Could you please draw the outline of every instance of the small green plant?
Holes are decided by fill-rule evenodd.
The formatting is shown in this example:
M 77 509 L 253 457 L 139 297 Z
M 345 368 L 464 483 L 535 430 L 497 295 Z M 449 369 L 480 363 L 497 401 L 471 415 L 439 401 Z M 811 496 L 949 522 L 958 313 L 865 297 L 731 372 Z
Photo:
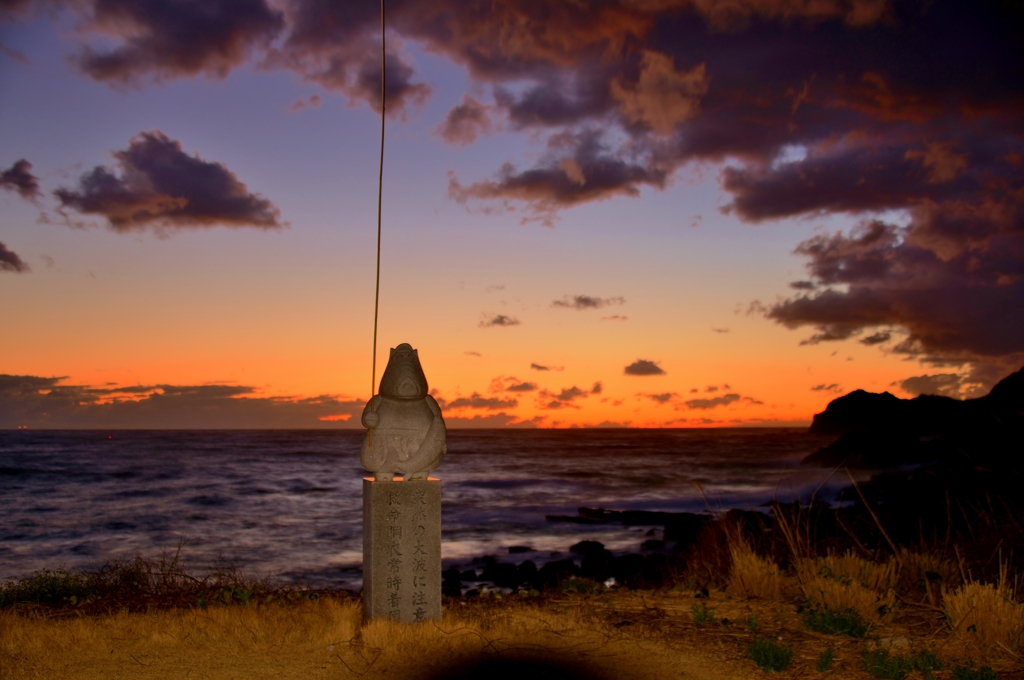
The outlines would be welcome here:
M 791 648 L 757 635 L 748 647 L 748 656 L 761 668 L 767 672 L 776 672 L 784 670 L 792 664 L 793 652 Z
M 899 655 L 893 655 L 888 648 L 880 648 L 873 650 L 866 650 L 864 654 L 863 663 L 864 670 L 873 676 L 885 680 L 901 680 L 913 670 L 913 663 L 909 658 Z
M 599 594 L 605 590 L 604 585 L 592 579 L 573 576 L 562 581 L 559 585 L 559 589 L 562 594 L 567 594 L 592 595 Z
M 691 610 L 695 626 L 700 627 L 715 622 L 715 614 L 713 610 L 709 610 L 703 602 L 699 604 L 694 604 Z
M 957 666 L 952 669 L 951 680 L 999 680 L 999 675 L 988 666 L 984 666 L 979 669 L 975 668 L 973 664 L 966 666 Z
M 873 676 L 885 680 L 901 680 L 914 670 L 919 670 L 925 680 L 930 680 L 934 678 L 932 671 L 941 669 L 942 663 L 934 654 L 928 651 L 922 651 L 908 657 L 891 653 L 889 648 L 878 648 L 874 650 L 866 650 L 863 662 L 864 669 Z
M 824 673 L 831 669 L 835 659 L 836 654 L 833 646 L 829 645 L 818 657 L 816 666 L 819 673 Z
M 240 587 L 233 588 L 233 596 L 245 606 L 249 606 L 254 591 L 251 589 Z
M 746 628 L 751 631 L 755 632 L 759 630 L 759 626 L 756 619 L 756 616 L 752 615 L 746 620 Z
M 910 657 L 916 669 L 920 671 L 925 680 L 932 680 L 933 676 L 932 671 L 942 669 L 942 663 L 931 651 L 923 650 Z
M 868 628 L 868 624 L 854 609 L 835 610 L 828 608 L 821 609 L 813 608 L 804 611 L 801 617 L 805 626 L 810 630 L 826 634 L 837 635 L 843 635 L 860 638 L 866 635 Z

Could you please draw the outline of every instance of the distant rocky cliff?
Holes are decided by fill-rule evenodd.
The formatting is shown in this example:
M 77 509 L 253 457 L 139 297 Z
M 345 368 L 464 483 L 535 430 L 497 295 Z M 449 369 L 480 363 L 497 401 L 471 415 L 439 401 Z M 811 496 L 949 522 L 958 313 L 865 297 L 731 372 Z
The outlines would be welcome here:
M 838 435 L 835 442 L 809 455 L 802 463 L 809 465 L 877 469 L 889 469 L 942 461 L 949 463 L 970 461 L 975 465 L 1000 467 L 1019 464 L 1024 456 L 1024 367 L 997 384 L 988 395 L 975 399 L 961 400 L 931 395 L 922 395 L 912 399 L 901 399 L 887 392 L 880 394 L 857 390 L 830 402 L 823 412 L 815 415 L 810 430 L 813 434 Z
M 1001 537 L 1007 519 L 1024 515 L 1024 368 L 1001 381 L 984 397 L 964 401 L 928 395 L 903 400 L 888 393 L 876 394 L 859 390 L 833 400 L 823 412 L 815 416 L 810 432 L 838 435 L 837 440 L 804 458 L 803 465 L 866 470 L 872 472 L 869 480 L 843 490 L 836 500 L 850 502 L 855 509 L 866 503 L 876 509 L 889 534 L 899 541 L 937 541 L 951 530 L 956 536 L 975 536 L 980 531 Z

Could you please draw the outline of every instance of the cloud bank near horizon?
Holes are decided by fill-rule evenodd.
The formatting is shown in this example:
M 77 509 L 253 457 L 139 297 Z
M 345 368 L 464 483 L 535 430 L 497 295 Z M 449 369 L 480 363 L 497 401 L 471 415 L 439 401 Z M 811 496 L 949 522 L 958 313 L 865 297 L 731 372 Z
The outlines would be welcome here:
M 27 427 L 31 429 L 263 429 L 362 428 L 359 420 L 365 401 L 330 395 L 302 398 L 257 396 L 255 388 L 241 385 L 206 385 L 96 386 L 65 384 L 66 378 L 0 374 L 0 430 Z

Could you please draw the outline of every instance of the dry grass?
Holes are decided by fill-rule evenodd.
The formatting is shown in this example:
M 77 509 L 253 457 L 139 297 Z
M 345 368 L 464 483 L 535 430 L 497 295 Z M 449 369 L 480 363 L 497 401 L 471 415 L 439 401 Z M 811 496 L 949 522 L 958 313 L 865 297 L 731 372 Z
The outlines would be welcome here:
M 862 585 L 855 581 L 840 581 L 829 577 L 817 576 L 800 584 L 801 591 L 806 599 L 823 610 L 838 612 L 849 610 L 856 612 L 864 621 L 872 623 L 890 623 L 894 617 L 896 597 L 895 592 L 891 590 L 881 594 Z
M 817 607 L 838 612 L 853 609 L 864 621 L 877 624 L 891 622 L 895 612 L 896 594 L 894 589 L 898 581 L 899 566 L 895 559 L 880 563 L 866 560 L 851 553 L 840 555 L 828 555 L 824 557 L 798 559 L 793 563 L 803 597 Z
M 168 610 L 56 619 L 0 611 L 0 677 L 5 678 L 317 678 L 392 678 L 424 680 L 458 677 L 507 677 L 514 668 L 526 676 L 610 680 L 614 678 L 650 679 L 692 674 L 714 680 L 757 677 L 757 671 L 741 659 L 723 658 L 700 651 L 680 651 L 641 628 L 623 631 L 585 607 L 532 605 L 514 602 L 492 603 L 479 601 L 447 608 L 442 621 L 411 625 L 379 620 L 361 627 L 361 610 L 358 601 L 327 598 L 295 605 L 223 606 L 208 609 Z
M 816 577 L 823 576 L 842 581 L 856 582 L 868 590 L 887 591 L 896 588 L 899 575 L 899 563 L 896 559 L 883 562 L 871 561 L 858 557 L 850 551 L 842 555 L 829 554 L 823 557 L 799 559 L 794 562 L 797 578 L 802 582 L 808 582 Z
M 766 677 L 748 657 L 749 643 L 759 636 L 793 650 L 793 664 L 782 677 L 818 678 L 817 661 L 828 648 L 835 651 L 829 679 L 870 680 L 862 666 L 865 640 L 817 633 L 803 626 L 796 602 L 736 598 L 716 588 L 696 599 L 691 588 L 656 591 L 613 590 L 600 595 L 511 598 L 486 597 L 448 600 L 441 622 L 410 625 L 381 620 L 362 627 L 360 603 L 353 598 L 325 597 L 318 601 L 299 600 L 295 604 L 211 605 L 209 609 L 172 609 L 94 616 L 43 616 L 41 612 L 0 611 L 0 678 L 208 678 L 385 678 L 419 680 L 516 677 L 603 680 L 696 677 L 712 680 L 752 680 Z M 947 633 L 929 639 L 933 626 L 918 634 L 898 622 L 877 625 L 871 635 L 910 653 L 933 648 L 949 669 L 966 656 Z M 1002 653 L 971 656 L 1012 678 L 1024 670 L 1018 658 Z M 697 628 L 690 613 L 695 601 L 715 613 L 715 620 Z
M 934 608 L 939 606 L 943 589 L 960 582 L 960 575 L 958 565 L 940 554 L 933 552 L 916 552 L 903 548 L 895 558 L 899 565 L 898 591 L 917 600 L 925 602 Z
M 1000 648 L 1014 654 L 1024 642 L 1024 604 L 1015 602 L 1013 589 L 1007 584 L 1006 569 L 1003 565 L 998 584 L 984 583 L 971 580 L 961 586 L 943 593 L 943 606 L 954 636 L 960 640 L 985 651 Z
M 774 600 L 782 599 L 782 590 L 784 577 L 777 564 L 756 554 L 745 539 L 738 533 L 730 538 L 730 552 L 732 559 L 730 578 L 727 587 L 727 592 L 736 597 Z
M 55 619 L 19 616 L 8 612 L 0 616 L 0 655 L 11 662 L 3 665 L 0 676 L 15 678 L 100 677 L 164 677 L 177 670 L 204 669 L 198 676 L 194 672 L 188 677 L 216 677 L 223 669 L 251 667 L 251 677 L 289 677 L 281 673 L 290 662 L 281 658 L 283 652 L 319 661 L 328 645 L 351 639 L 356 632 L 360 614 L 356 604 L 327 599 L 294 607 L 212 607 L 208 609 L 180 609 L 142 613 L 123 612 L 107 616 Z
M 917 586 L 923 582 L 937 580 L 945 584 L 956 583 L 959 579 L 959 571 L 956 563 L 937 553 L 931 552 L 917 552 L 906 549 L 902 549 L 896 557 L 900 567 L 899 581 L 902 587 L 909 589 Z

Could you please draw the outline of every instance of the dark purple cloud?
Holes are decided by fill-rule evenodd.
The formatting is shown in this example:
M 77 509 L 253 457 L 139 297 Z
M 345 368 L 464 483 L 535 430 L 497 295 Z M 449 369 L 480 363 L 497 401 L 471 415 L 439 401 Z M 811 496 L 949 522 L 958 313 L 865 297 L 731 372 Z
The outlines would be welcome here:
M 404 118 L 408 109 L 424 103 L 431 93 L 431 88 L 425 84 L 412 82 L 413 68 L 393 53 L 386 54 L 385 107 L 392 116 Z M 365 101 L 378 113 L 381 107 L 381 62 L 378 54 L 362 61 L 356 70 L 352 82 L 334 83 L 329 80 L 320 81 L 323 85 L 336 87 L 347 94 L 354 101 Z
M 267 47 L 284 29 L 284 15 L 262 0 L 193 0 L 174 2 L 162 0 L 94 0 L 79 7 L 89 7 L 88 26 L 120 41 L 111 51 L 99 51 L 86 45 L 75 60 L 79 68 L 94 79 L 120 85 L 133 84 L 149 79 L 160 80 L 204 74 L 221 79 L 246 60 L 256 51 Z
M 161 385 L 120 387 L 64 384 L 66 378 L 0 374 L 0 430 L 26 426 L 35 429 L 79 429 L 108 428 L 144 429 L 230 429 L 360 427 L 358 417 L 364 405 L 364 401 L 328 395 L 306 398 L 256 396 L 256 388 L 233 385 Z
M 598 309 L 612 305 L 620 305 L 626 303 L 623 297 L 601 298 L 584 295 L 566 295 L 562 299 L 553 301 L 550 306 L 556 307 L 573 309 L 580 311 L 591 309 Z
M 160 131 L 142 132 L 131 140 L 128 149 L 114 153 L 118 166 L 115 170 L 100 165 L 82 175 L 76 188 L 58 188 L 55 193 L 63 208 L 71 208 L 86 215 L 98 215 L 107 219 L 112 230 L 122 232 L 138 231 L 148 228 L 176 228 L 222 226 L 273 229 L 283 227 L 278 209 L 267 199 L 252 193 L 222 164 L 203 160 L 184 152 L 179 142 L 170 139 Z
M 8 272 L 21 273 L 28 272 L 30 268 L 16 253 L 8 249 L 4 243 L 0 242 L 0 272 Z
M 9 169 L 0 171 L 0 187 L 10 191 L 16 191 L 23 199 L 34 200 L 40 196 L 38 180 L 31 172 L 32 164 L 25 159 L 19 159 Z
M 957 398 L 962 396 L 961 387 L 964 381 L 961 375 L 954 373 L 942 373 L 937 374 L 914 376 L 893 384 L 915 396 L 924 395 L 936 395 Z
M 799 245 L 796 252 L 808 258 L 808 269 L 824 287 L 822 291 L 790 298 L 767 309 L 767 316 L 791 328 L 809 325 L 818 329 L 805 343 L 850 339 L 867 329 L 874 331 L 865 344 L 884 342 L 891 326 L 901 328 L 908 335 L 897 347 L 906 353 L 976 360 L 994 359 L 1024 352 L 1024 318 L 1017 312 L 1024 294 L 1024 195 L 986 211 L 967 210 L 970 217 L 989 222 L 987 239 L 957 244 L 955 236 L 969 236 L 951 229 L 952 239 L 935 236 L 945 228 L 935 222 L 956 220 L 956 213 L 936 211 L 919 212 L 905 229 L 877 221 L 867 222 L 848 236 L 841 233 L 814 237 Z
M 673 392 L 665 392 L 667 393 L 651 394 L 646 394 L 638 395 L 646 397 L 659 404 L 665 404 L 670 402 L 678 395 Z
M 537 371 L 560 371 L 564 370 L 564 367 L 558 366 L 543 365 L 535 363 L 531 363 L 530 368 Z
M 322 105 L 323 101 L 322 97 L 316 93 L 305 98 L 301 98 L 292 104 L 288 109 L 292 112 L 298 112 L 308 108 L 318 108 Z
M 601 133 L 595 129 L 581 132 L 564 133 L 549 139 L 546 160 L 534 168 L 520 171 L 509 162 L 504 165 L 495 178 L 464 185 L 454 176 L 450 177 L 448 193 L 450 197 L 459 203 L 504 201 L 511 208 L 509 201 L 525 201 L 530 208 L 532 216 L 550 226 L 554 215 L 561 208 L 595 200 L 603 200 L 619 194 L 637 197 L 643 184 L 663 187 L 668 177 L 668 169 L 641 157 L 633 158 L 614 154 L 601 140 Z
M 520 325 L 521 323 L 517 318 L 499 314 L 493 315 L 489 314 L 485 314 L 483 319 L 479 323 L 479 327 L 506 327 Z
M 624 374 L 638 376 L 661 375 L 667 374 L 658 364 L 658 362 L 644 359 L 638 359 L 634 362 L 624 368 Z
M 530 382 L 514 382 L 503 389 L 508 392 L 527 392 L 537 390 L 537 384 Z
M 484 397 L 475 392 L 469 397 L 460 397 L 450 402 L 446 402 L 442 405 L 445 410 L 453 410 L 465 408 L 496 410 L 515 408 L 518 404 L 517 400 L 513 398 L 504 399 L 495 397 L 491 398 Z
M 558 394 L 545 391 L 541 394 L 550 396 L 560 401 L 571 401 L 577 398 L 587 396 L 588 392 L 575 386 L 562 389 Z
M 596 382 L 593 387 L 589 390 L 582 389 L 574 385 L 570 387 L 561 389 L 559 392 L 553 392 L 545 389 L 540 391 L 537 396 L 537 407 L 547 410 L 553 410 L 567 407 L 580 408 L 573 403 L 577 400 L 585 399 L 591 395 L 601 394 L 602 390 L 602 386 L 600 382 Z
M 290 31 L 282 46 L 269 51 L 265 66 L 289 69 L 297 73 L 306 81 L 346 95 L 353 106 L 363 102 L 380 112 L 381 81 L 380 6 L 371 2 L 334 2 L 330 0 L 299 0 L 289 4 L 287 11 Z M 409 109 L 425 102 L 431 94 L 431 88 L 423 83 L 414 82 L 415 69 L 393 49 L 388 49 L 386 55 L 385 106 L 390 116 L 404 120 Z M 401 26 L 412 7 L 394 2 L 387 9 L 390 26 L 388 45 L 393 46 L 394 30 L 404 33 Z
M 685 406 L 690 409 L 703 410 L 707 410 L 730 404 L 741 400 L 740 394 L 730 393 L 722 396 L 708 399 L 698 399 L 688 400 L 684 402 Z M 755 403 L 761 403 L 754 400 L 751 401 Z
M 811 391 L 817 391 L 838 393 L 842 390 L 838 384 L 832 383 L 834 384 L 821 384 L 811 387 Z
M 487 107 L 468 95 L 464 95 L 461 102 L 450 110 L 443 123 L 438 126 L 436 131 L 446 142 L 455 146 L 467 145 L 472 143 L 480 136 L 488 133 L 494 128 Z
M 520 420 L 517 416 L 501 412 L 494 414 L 475 414 L 471 417 L 445 414 L 445 422 L 447 429 L 470 429 L 493 428 L 536 428 L 541 419 Z
M 886 343 L 892 339 L 892 334 L 888 331 L 878 331 L 865 338 L 860 339 L 859 342 L 868 346 Z
M 34 0 L 0 0 L 0 21 L 17 18 L 25 14 Z

